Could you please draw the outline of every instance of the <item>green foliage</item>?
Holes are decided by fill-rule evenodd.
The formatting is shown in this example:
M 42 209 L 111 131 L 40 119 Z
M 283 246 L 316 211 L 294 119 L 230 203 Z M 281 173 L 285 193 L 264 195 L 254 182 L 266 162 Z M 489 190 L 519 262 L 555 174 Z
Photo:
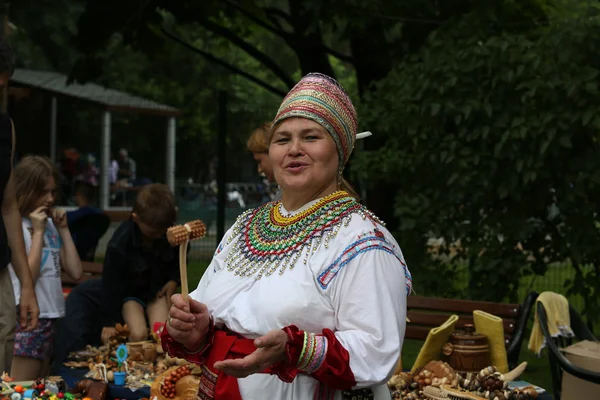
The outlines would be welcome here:
M 441 252 L 449 253 L 449 244 L 459 241 L 457 260 L 468 263 L 471 284 L 468 295 L 473 298 L 495 300 L 515 297 L 521 274 L 543 273 L 549 263 L 571 259 L 575 268 L 587 264 L 600 265 L 600 235 L 594 221 L 597 217 L 600 191 L 600 152 L 598 145 L 600 123 L 599 62 L 596 54 L 600 48 L 600 22 L 594 18 L 577 19 L 534 30 L 498 30 L 483 13 L 474 12 L 432 33 L 421 51 L 398 65 L 365 99 L 366 121 L 370 129 L 386 138 L 386 144 L 380 151 L 363 154 L 357 161 L 372 183 L 386 183 L 393 189 L 396 214 L 400 222 L 399 237 L 409 259 L 426 262 L 426 237 L 445 238 Z M 572 291 L 583 294 L 587 301 L 587 314 L 595 319 L 599 317 L 600 272 L 598 267 L 572 281 Z M 425 283 L 416 281 L 416 288 Z
M 10 37 L 13 44 L 19 51 L 17 62 L 21 67 L 36 68 L 51 68 L 58 71 L 68 71 L 75 60 L 75 54 L 71 47 L 71 39 L 76 33 L 76 22 L 84 7 L 80 1 L 58 0 L 41 0 L 37 1 L 29 0 L 21 0 L 10 5 L 10 19 L 16 28 L 14 34 Z
M 140 44 L 127 35 L 113 34 L 89 61 L 90 68 L 83 76 L 93 76 L 96 83 L 176 107 L 183 112 L 177 123 L 177 178 L 192 177 L 197 181 L 204 182 L 208 179 L 207 172 L 216 152 L 217 118 L 217 90 L 225 90 L 229 96 L 228 122 L 229 136 L 227 153 L 229 180 L 239 180 L 242 172 L 252 175 L 254 164 L 245 147 L 246 138 L 254 128 L 272 117 L 281 99 L 245 79 L 233 75 L 185 48 L 147 29 L 146 36 L 139 32 L 135 36 L 144 42 Z M 75 41 L 75 26 L 84 9 L 80 2 L 69 7 L 68 12 L 46 1 L 31 9 L 26 3 L 15 5 L 12 13 L 17 29 L 11 39 L 19 68 L 53 70 L 68 74 L 74 63 L 81 55 L 71 44 Z M 166 122 L 164 118 L 117 112 L 112 115 L 113 128 L 112 147 L 113 152 L 122 147 L 128 148 L 137 162 L 139 173 L 161 182 L 164 178 L 164 161 L 163 153 Z M 60 98 L 58 147 L 73 146 L 84 152 L 99 152 L 100 112 L 86 103 Z M 227 40 L 209 33 L 193 24 L 177 26 L 177 33 L 191 43 L 247 70 L 267 81 L 273 78 L 255 59 L 238 50 Z M 263 48 L 271 48 L 277 45 L 256 28 L 245 30 L 246 39 Z M 23 140 L 20 149 L 24 152 L 46 152 L 45 144 L 34 148 Z M 49 51 L 50 45 L 38 37 L 52 37 L 54 45 L 60 47 L 60 52 Z M 278 60 L 293 59 L 291 52 L 278 51 Z M 37 137 L 47 136 L 47 123 L 38 127 Z M 151 12 L 172 22 L 172 14 Z M 22 120 L 18 127 L 23 137 L 25 125 Z M 223 16 L 220 21 L 225 25 L 233 23 Z M 63 19 L 63 24 L 56 24 L 56 18 Z M 91 35 L 84 40 L 94 41 L 95 37 Z M 38 13 L 44 13 L 44 19 L 37 18 Z M 108 21 L 100 19 L 97 23 L 102 24 Z M 27 130 L 34 139 L 37 135 Z M 125 20 L 132 15 L 124 15 Z

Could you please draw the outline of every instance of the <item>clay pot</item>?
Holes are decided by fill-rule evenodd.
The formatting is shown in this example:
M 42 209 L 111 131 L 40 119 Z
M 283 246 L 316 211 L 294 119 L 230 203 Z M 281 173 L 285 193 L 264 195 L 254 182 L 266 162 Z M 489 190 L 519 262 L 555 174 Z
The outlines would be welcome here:
M 153 343 L 150 341 L 143 341 L 139 342 L 131 342 L 127 343 L 128 353 L 129 351 L 128 359 L 132 361 L 145 361 L 144 354 L 144 345 Z
M 448 364 L 458 373 L 467 373 L 469 372 L 476 373 L 490 365 L 489 347 L 487 338 L 483 335 L 475 333 L 475 327 L 471 324 L 465 324 L 464 331 L 456 331 L 449 337 L 449 342 L 444 345 L 443 350 L 444 355 L 447 356 Z
M 147 362 L 153 362 L 156 360 L 158 353 L 157 355 L 156 345 L 153 343 L 146 343 L 142 345 L 143 353 L 143 360 Z

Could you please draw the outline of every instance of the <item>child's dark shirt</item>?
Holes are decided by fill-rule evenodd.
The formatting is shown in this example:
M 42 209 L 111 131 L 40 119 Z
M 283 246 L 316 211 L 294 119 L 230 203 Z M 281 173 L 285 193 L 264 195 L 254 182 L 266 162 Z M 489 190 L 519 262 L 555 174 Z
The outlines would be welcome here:
M 104 294 L 103 309 L 103 326 L 114 326 L 117 321 L 113 321 L 115 313 L 120 314 L 125 299 L 132 297 L 138 298 L 147 305 L 155 299 L 158 293 L 168 281 L 174 281 L 180 283 L 178 254 L 178 248 L 170 245 L 165 235 L 154 241 L 151 248 L 143 246 L 141 230 L 131 218 L 122 223 L 113 235 L 107 246 L 103 270 L 103 290 Z

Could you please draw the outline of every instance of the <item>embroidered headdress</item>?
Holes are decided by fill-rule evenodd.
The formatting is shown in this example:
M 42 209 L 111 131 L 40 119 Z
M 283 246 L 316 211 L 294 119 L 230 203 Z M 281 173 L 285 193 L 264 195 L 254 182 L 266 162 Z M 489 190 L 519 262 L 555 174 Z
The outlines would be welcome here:
M 336 145 L 340 162 L 340 171 L 348 160 L 353 149 L 357 138 L 357 115 L 351 100 L 346 92 L 336 80 L 326 75 L 318 73 L 309 73 L 296 84 L 285 97 L 273 122 L 273 129 L 285 119 L 295 117 L 307 118 L 318 123 L 330 133 Z

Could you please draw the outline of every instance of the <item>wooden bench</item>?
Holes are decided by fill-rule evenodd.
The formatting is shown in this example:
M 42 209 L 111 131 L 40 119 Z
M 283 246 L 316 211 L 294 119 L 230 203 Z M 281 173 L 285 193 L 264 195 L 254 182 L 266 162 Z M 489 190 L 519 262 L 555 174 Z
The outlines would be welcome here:
M 63 288 L 63 292 L 65 295 L 69 293 L 72 288 L 80 283 L 88 280 L 101 278 L 102 275 L 103 265 L 102 263 L 82 261 L 82 266 L 83 274 L 80 280 L 74 280 L 63 271 L 61 274 L 61 279 Z
M 523 341 L 528 320 L 534 303 L 538 296 L 536 292 L 531 292 L 522 304 L 508 304 L 478 301 L 462 300 L 415 296 L 409 296 L 407 304 L 407 316 L 410 321 L 407 325 L 405 339 L 425 340 L 430 330 L 443 324 L 451 315 L 456 314 L 459 318 L 454 329 L 460 330 L 466 324 L 473 324 L 472 312 L 477 309 L 502 318 L 504 326 L 505 340 L 509 365 L 511 368 L 517 365 L 521 347 Z
M 130 217 L 132 211 L 133 210 L 130 209 L 126 210 L 104 210 L 104 214 L 110 217 L 112 223 L 113 222 L 122 222 L 126 220 Z

